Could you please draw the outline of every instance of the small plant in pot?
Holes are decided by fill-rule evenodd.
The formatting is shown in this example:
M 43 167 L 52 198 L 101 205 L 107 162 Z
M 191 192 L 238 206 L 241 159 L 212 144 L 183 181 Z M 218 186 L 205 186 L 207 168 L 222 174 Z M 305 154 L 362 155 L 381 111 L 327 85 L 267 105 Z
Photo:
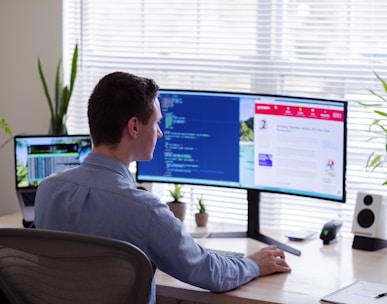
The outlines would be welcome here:
M 209 216 L 207 212 L 203 201 L 203 197 L 202 196 L 197 200 L 198 204 L 198 210 L 199 210 L 195 215 L 195 220 L 198 227 L 205 227 L 207 224 L 208 220 L 208 216 Z
M 174 184 L 174 189 L 169 191 L 170 194 L 173 199 L 173 201 L 167 203 L 170 209 L 176 217 L 180 219 L 183 222 L 185 218 L 186 208 L 186 204 L 180 200 L 185 196 L 182 192 L 182 186 L 178 184 Z

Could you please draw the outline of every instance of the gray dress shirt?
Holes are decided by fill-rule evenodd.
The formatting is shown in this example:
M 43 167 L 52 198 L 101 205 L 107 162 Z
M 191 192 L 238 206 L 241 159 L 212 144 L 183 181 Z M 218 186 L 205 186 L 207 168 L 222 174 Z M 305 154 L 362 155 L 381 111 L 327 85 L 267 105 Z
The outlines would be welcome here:
M 115 159 L 90 152 L 81 166 L 47 177 L 39 186 L 35 204 L 35 224 L 37 228 L 58 230 L 90 234 L 123 240 L 134 244 L 145 252 L 155 267 L 184 282 L 215 292 L 221 292 L 233 289 L 259 276 L 259 268 L 250 258 L 228 258 L 208 252 L 195 242 L 193 238 L 183 230 L 182 224 L 170 211 L 167 205 L 161 202 L 159 198 L 150 192 L 137 189 L 135 181 L 128 168 Z M 153 282 L 150 303 L 155 303 L 155 282 Z

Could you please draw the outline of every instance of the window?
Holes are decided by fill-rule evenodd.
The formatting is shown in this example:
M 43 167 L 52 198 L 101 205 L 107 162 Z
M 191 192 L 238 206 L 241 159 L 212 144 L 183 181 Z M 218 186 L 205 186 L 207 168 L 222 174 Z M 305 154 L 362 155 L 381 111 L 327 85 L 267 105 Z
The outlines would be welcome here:
M 75 41 L 79 42 L 81 67 L 69 110 L 68 129 L 70 133 L 88 132 L 86 112 L 88 98 L 95 83 L 105 74 L 115 70 L 122 70 L 155 79 L 162 88 L 181 88 L 272 93 L 349 100 L 348 129 L 347 188 L 347 204 L 340 204 L 317 200 L 312 204 L 309 199 L 263 193 L 261 207 L 261 226 L 288 229 L 302 228 L 319 230 L 324 222 L 338 217 L 344 221 L 342 232 L 350 233 L 353 214 L 357 191 L 381 192 L 381 185 L 385 178 L 383 172 L 366 172 L 365 165 L 370 152 L 384 148 L 383 143 L 369 143 L 368 125 L 372 120 L 372 114 L 358 105 L 356 101 L 373 100 L 367 89 L 380 90 L 372 71 L 387 75 L 385 60 L 387 56 L 387 3 L 382 0 L 337 0 L 333 1 L 305 0 L 195 0 L 179 1 L 133 0 L 129 1 L 117 0 L 64 0 L 64 60 L 67 67 Z M 193 198 L 195 191 L 203 194 L 212 220 L 245 224 L 246 215 L 245 192 L 241 191 L 186 186 L 187 197 Z M 168 187 L 162 187 L 160 192 L 164 201 L 168 201 Z M 191 205 L 191 213 L 195 213 L 195 206 Z

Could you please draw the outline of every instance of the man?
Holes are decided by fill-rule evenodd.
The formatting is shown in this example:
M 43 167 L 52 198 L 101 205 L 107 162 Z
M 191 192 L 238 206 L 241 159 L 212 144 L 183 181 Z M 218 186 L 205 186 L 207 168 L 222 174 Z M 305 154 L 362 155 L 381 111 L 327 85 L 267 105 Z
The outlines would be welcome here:
M 290 268 L 286 262 L 284 252 L 274 246 L 269 246 L 245 258 L 227 258 L 207 251 L 196 243 L 189 234 L 183 231 L 182 223 L 172 214 L 166 204 L 162 203 L 158 197 L 149 192 L 137 189 L 135 181 L 128 169 L 131 162 L 138 161 L 151 160 L 156 142 L 163 134 L 158 125 L 162 117 L 157 97 L 158 85 L 152 80 L 121 72 L 116 72 L 107 75 L 99 81 L 89 99 L 88 114 L 90 133 L 93 143 L 93 149 L 80 166 L 49 177 L 40 184 L 36 198 L 35 223 L 37 228 L 60 230 L 104 236 L 127 241 L 134 244 L 143 250 L 151 260 L 154 266 L 184 282 L 216 292 L 221 292 L 233 289 L 248 282 L 254 278 L 276 272 L 289 272 Z M 155 283 L 153 282 L 150 302 L 155 304 Z

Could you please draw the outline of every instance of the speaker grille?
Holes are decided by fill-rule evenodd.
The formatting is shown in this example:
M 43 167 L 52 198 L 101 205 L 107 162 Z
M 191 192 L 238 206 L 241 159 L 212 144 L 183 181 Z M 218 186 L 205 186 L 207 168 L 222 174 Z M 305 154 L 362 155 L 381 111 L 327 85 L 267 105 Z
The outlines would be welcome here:
M 363 228 L 368 228 L 372 226 L 375 220 L 375 216 L 373 212 L 369 209 L 363 209 L 363 210 L 359 212 L 357 219 L 358 220 L 358 224 Z

